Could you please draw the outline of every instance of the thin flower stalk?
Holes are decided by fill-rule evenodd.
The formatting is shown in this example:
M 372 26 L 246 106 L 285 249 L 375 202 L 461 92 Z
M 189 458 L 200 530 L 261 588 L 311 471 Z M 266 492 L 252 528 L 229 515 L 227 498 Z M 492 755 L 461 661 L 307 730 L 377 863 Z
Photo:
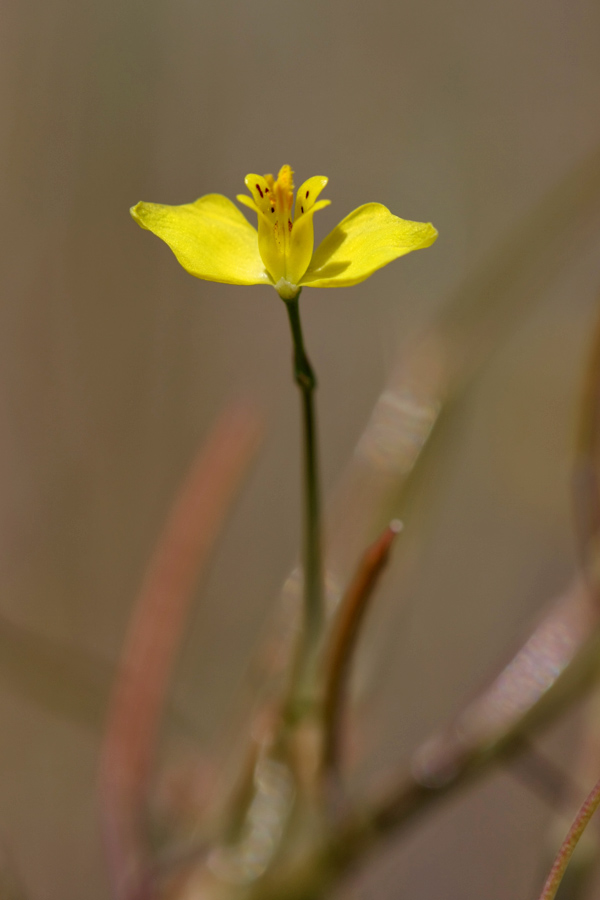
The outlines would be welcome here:
M 324 625 L 321 508 L 319 478 L 317 430 L 314 394 L 317 384 L 315 374 L 305 349 L 300 317 L 299 294 L 286 302 L 293 344 L 294 379 L 301 393 L 302 415 L 304 520 L 304 614 L 290 695 L 285 712 L 287 718 L 294 719 L 313 704 L 315 692 L 314 682 L 316 657 Z

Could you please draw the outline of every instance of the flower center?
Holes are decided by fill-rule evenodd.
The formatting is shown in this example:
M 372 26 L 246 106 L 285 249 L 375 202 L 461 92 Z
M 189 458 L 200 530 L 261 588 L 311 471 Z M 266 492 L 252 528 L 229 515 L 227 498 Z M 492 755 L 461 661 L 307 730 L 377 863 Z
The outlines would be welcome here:
M 259 248 L 266 266 L 275 281 L 287 277 L 287 262 L 290 246 L 290 238 L 293 227 L 293 217 L 292 213 L 294 189 L 293 172 L 288 164 L 281 168 L 276 181 L 271 174 L 263 178 L 257 177 L 255 184 L 248 184 L 259 212 L 264 218 L 262 224 L 259 220 Z
M 289 165 L 284 165 L 280 170 L 276 181 L 271 174 L 263 176 L 251 174 L 246 177 L 245 182 L 253 197 L 238 195 L 238 200 L 258 212 L 258 240 L 259 250 L 266 269 L 275 286 L 281 283 L 287 283 L 286 294 L 297 293 L 297 286 L 309 265 L 312 255 L 314 238 L 313 234 L 312 217 L 315 211 L 327 205 L 328 201 L 315 202 L 316 198 L 327 182 L 326 178 L 318 176 L 309 179 L 299 189 L 294 213 L 292 212 L 294 196 L 293 171 Z

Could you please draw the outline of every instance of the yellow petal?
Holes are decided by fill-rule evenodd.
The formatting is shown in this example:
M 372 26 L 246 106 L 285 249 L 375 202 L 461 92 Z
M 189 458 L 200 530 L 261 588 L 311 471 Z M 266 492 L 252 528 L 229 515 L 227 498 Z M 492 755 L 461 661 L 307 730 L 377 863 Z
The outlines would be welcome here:
M 312 204 L 311 208 L 303 213 L 294 222 L 290 237 L 288 256 L 286 263 L 286 280 L 294 284 L 299 284 L 310 263 L 314 246 L 314 234 L 313 219 L 314 213 L 330 204 L 330 200 L 322 200 Z
M 258 211 L 255 203 L 252 198 L 242 194 L 237 194 L 236 198 L 239 202 L 246 206 L 255 212 Z
M 297 222 L 300 216 L 308 212 L 314 205 L 317 198 L 328 182 L 328 178 L 324 176 L 313 176 L 304 182 L 297 191 L 294 221 Z
M 258 215 L 258 248 L 265 267 L 274 282 L 285 276 L 285 265 L 288 242 L 288 209 L 285 203 L 284 191 L 271 176 L 264 177 L 257 174 L 248 174 L 245 179 L 245 183 L 252 195 L 252 199 Z M 291 169 L 284 167 L 281 171 L 289 170 L 289 179 L 291 179 Z M 249 206 L 246 199 L 241 201 Z M 245 195 L 237 195 L 239 199 Z
M 310 265 L 299 283 L 310 287 L 336 287 L 352 285 L 363 281 L 377 270 L 399 257 L 412 251 L 430 246 L 437 237 L 437 230 L 430 224 L 403 220 L 391 214 L 387 208 L 377 203 L 368 203 L 352 212 L 324 239 L 315 252 Z
M 253 198 L 246 196 L 248 195 L 238 194 L 235 198 L 243 205 L 244 205 L 250 209 L 260 217 L 261 215 L 267 221 L 268 221 L 267 217 L 257 206 Z
M 263 213 L 259 213 L 258 220 L 258 245 L 259 253 L 263 262 L 263 266 L 275 283 L 285 275 L 286 250 L 287 244 L 287 228 L 281 224 L 281 218 L 274 215 L 275 220 L 272 224 Z
M 251 193 L 256 208 L 265 214 L 269 213 L 274 205 L 275 198 L 273 189 L 269 187 L 269 183 L 265 177 L 255 174 L 248 174 L 245 179 L 246 185 Z
M 200 198 L 193 203 L 173 206 L 141 202 L 131 209 L 131 214 L 141 227 L 151 231 L 167 243 L 180 263 L 190 274 L 205 280 L 235 284 L 258 284 L 270 282 L 258 250 L 258 240 L 256 231 L 232 202 L 223 195 L 211 194 Z

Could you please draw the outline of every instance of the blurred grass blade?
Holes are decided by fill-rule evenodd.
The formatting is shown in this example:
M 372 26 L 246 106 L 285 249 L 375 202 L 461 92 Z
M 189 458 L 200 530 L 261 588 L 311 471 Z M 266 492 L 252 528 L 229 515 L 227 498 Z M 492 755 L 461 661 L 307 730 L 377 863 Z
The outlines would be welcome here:
M 600 516 L 600 318 L 593 337 L 582 397 L 573 483 L 573 494 L 575 514 L 581 557 L 587 577 L 600 602 L 600 568 L 599 564 Z
M 368 606 L 380 576 L 388 560 L 392 544 L 401 529 L 401 523 L 393 521 L 365 553 L 340 603 L 325 650 L 324 698 L 324 733 L 323 766 L 326 775 L 337 773 L 340 765 L 340 732 L 352 658 Z
M 597 657 L 600 614 L 590 592 L 582 582 L 576 582 L 552 607 L 522 646 L 491 684 L 464 707 L 448 726 L 422 746 L 414 755 L 411 768 L 415 779 L 426 786 L 437 788 L 456 778 L 460 772 L 476 761 L 479 765 L 485 757 L 497 757 L 521 738 L 553 716 L 597 675 L 600 665 Z
M 120 900 L 147 896 L 145 847 L 143 837 L 143 807 L 154 756 L 156 739 L 172 665 L 176 654 L 195 585 L 201 570 L 205 566 L 228 511 L 258 445 L 259 431 L 256 415 L 244 406 L 235 406 L 222 415 L 198 456 L 174 504 L 147 571 L 135 609 L 123 652 L 109 713 L 101 758 L 99 786 L 103 829 L 115 897 Z
M 539 900 L 554 900 L 572 856 L 583 834 L 593 815 L 600 805 L 600 779 L 592 789 L 581 806 L 560 848 L 540 896 Z

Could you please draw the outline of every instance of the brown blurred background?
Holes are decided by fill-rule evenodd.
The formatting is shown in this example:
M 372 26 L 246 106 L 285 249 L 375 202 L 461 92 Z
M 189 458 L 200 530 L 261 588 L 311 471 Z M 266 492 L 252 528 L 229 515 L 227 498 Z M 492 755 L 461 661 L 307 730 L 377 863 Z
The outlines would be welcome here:
M 377 199 L 405 218 L 433 221 L 441 235 L 434 248 L 400 260 L 357 288 L 303 292 L 307 344 L 319 375 L 323 482 L 333 486 L 399 353 L 516 221 L 600 141 L 600 7 L 591 0 L 486 2 L 201 0 L 3 1 L 0 37 L 1 269 L 0 436 L 0 841 L 30 900 L 99 900 L 109 895 L 98 831 L 95 779 L 106 696 L 136 589 L 171 496 L 212 420 L 228 398 L 246 392 L 260 399 L 267 416 L 268 436 L 200 597 L 173 688 L 173 704 L 187 728 L 167 728 L 164 746 L 208 749 L 234 697 L 253 643 L 270 615 L 300 538 L 297 400 L 289 375 L 290 351 L 284 309 L 272 290 L 208 284 L 190 278 L 157 239 L 135 227 L 127 208 L 139 200 L 184 203 L 210 191 L 236 196 L 248 171 L 272 172 L 288 161 L 301 181 L 312 174 L 328 174 L 331 206 L 317 216 L 317 239 L 357 205 Z M 568 582 L 575 559 L 569 487 L 578 392 L 600 284 L 597 240 L 586 231 L 580 248 L 524 312 L 460 408 L 415 510 L 412 543 L 419 546 L 419 563 L 406 576 L 400 553 L 388 574 L 364 644 L 365 661 L 376 647 L 375 692 L 364 727 L 374 733 L 371 767 L 397 765 L 496 663 L 530 615 Z M 356 886 L 356 896 L 503 900 L 536 896 L 549 809 L 507 774 L 499 773 L 380 856 Z M 564 762 L 570 757 L 570 737 L 559 729 L 550 750 Z

